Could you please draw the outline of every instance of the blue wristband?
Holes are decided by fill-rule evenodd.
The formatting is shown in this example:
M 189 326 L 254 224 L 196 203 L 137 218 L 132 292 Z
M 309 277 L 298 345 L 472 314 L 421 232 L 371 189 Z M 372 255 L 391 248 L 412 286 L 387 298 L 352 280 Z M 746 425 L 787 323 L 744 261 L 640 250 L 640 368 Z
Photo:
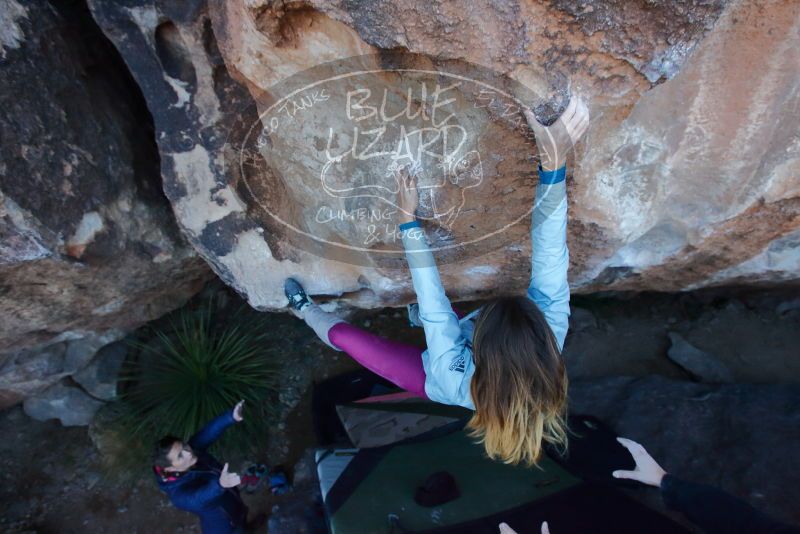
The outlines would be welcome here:
M 554 171 L 545 171 L 540 164 L 538 168 L 539 176 L 539 184 L 545 184 L 550 185 L 558 183 L 565 180 L 566 176 L 566 164 L 558 169 Z
M 421 225 L 417 219 L 410 221 L 399 225 L 399 229 L 401 232 L 413 228 L 419 228 L 422 226 Z

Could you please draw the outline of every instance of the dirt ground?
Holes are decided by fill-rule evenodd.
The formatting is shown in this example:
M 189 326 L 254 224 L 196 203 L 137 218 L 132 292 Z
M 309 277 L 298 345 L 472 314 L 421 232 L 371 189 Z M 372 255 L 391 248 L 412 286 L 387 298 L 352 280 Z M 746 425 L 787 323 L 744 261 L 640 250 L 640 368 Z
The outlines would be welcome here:
M 800 383 L 800 292 L 784 292 L 762 291 L 739 292 L 735 298 L 718 293 L 592 297 L 574 297 L 573 304 L 576 309 L 564 353 L 572 379 L 623 375 L 642 376 L 655 374 L 688 381 L 689 375 L 665 356 L 669 345 L 667 332 L 678 332 L 695 346 L 717 357 L 731 369 L 739 383 Z M 17 407 L 0 414 L 0 467 L 3 479 L 0 488 L 0 532 L 77 533 L 142 532 L 150 533 L 200 532 L 195 517 L 178 510 L 161 494 L 147 468 L 123 481 L 107 471 L 85 428 L 64 428 L 56 421 L 42 422 L 32 421 Z M 284 314 L 274 315 L 275 342 L 286 349 L 278 424 L 269 438 L 269 445 L 260 458 L 230 460 L 233 467 L 254 459 L 271 465 L 293 466 L 307 448 L 314 445 L 310 408 L 311 383 L 358 367 L 345 355 L 331 350 L 315 339 L 302 322 Z M 376 312 L 359 312 L 350 319 L 353 323 L 392 338 L 422 345 L 425 341 L 421 329 L 408 328 L 404 310 L 387 309 Z M 262 492 L 245 497 L 252 510 L 268 512 L 284 499 Z M 466 312 L 477 304 L 456 305 Z

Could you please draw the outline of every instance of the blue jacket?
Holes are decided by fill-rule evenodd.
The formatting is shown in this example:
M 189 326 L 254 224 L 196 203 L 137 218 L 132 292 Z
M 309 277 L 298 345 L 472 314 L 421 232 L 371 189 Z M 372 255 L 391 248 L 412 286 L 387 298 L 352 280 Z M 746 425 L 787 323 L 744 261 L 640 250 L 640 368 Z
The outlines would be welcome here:
M 196 514 L 200 517 L 203 534 L 225 534 L 233 532 L 237 528 L 243 528 L 246 522 L 248 510 L 242 501 L 237 488 L 223 488 L 219 483 L 219 478 L 223 465 L 207 452 L 208 447 L 216 441 L 228 427 L 235 423 L 232 410 L 213 420 L 188 441 L 199 460 L 191 469 L 173 480 L 168 480 L 156 475 L 159 486 L 169 497 L 176 507 Z
M 419 306 L 419 316 L 425 332 L 427 348 L 421 355 L 426 376 L 425 391 L 430 399 L 444 404 L 457 405 L 475 410 L 470 393 L 470 383 L 474 370 L 472 354 L 473 313 L 459 320 L 444 291 L 432 253 L 418 224 L 410 223 L 401 226 L 403 241 Z M 542 311 L 556 339 L 559 349 L 562 349 L 568 328 L 570 292 L 567 277 L 569 255 L 566 242 L 567 204 L 565 177 L 567 168 L 563 167 L 554 172 L 540 171 L 532 217 L 531 237 L 533 249 L 531 279 L 527 292 L 528 296 Z

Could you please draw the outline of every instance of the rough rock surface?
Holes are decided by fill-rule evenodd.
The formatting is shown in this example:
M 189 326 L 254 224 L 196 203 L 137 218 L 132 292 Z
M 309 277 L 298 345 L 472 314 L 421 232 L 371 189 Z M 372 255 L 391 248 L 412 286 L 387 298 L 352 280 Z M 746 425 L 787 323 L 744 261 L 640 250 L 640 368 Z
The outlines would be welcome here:
M 72 377 L 87 393 L 98 399 L 107 401 L 115 399 L 117 395 L 117 387 L 120 371 L 128 354 L 128 345 L 123 341 L 107 344 L 99 350 L 91 362 L 76 373 Z
M 734 375 L 727 366 L 713 356 L 693 346 L 680 335 L 674 332 L 670 332 L 669 337 L 671 345 L 667 353 L 668 358 L 685 370 L 698 381 L 710 383 L 734 383 Z
M 46 421 L 50 419 L 57 419 L 65 426 L 88 426 L 97 411 L 103 406 L 104 402 L 93 398 L 80 388 L 67 384 L 62 381 L 51 386 L 35 396 L 24 399 L 23 408 L 27 415 L 39 421 Z
M 685 479 L 718 487 L 748 501 L 755 507 L 792 524 L 800 524 L 800 511 L 795 504 L 800 498 L 800 489 L 789 480 L 800 468 L 800 458 L 794 445 L 800 437 L 800 388 L 795 385 L 701 385 L 654 376 L 643 378 L 611 378 L 572 382 L 570 389 L 572 413 L 592 414 L 610 423 L 618 434 L 640 442 L 665 470 Z M 646 490 L 639 493 L 657 507 L 663 506 L 657 492 Z
M 82 341 L 95 350 L 129 330 L 178 306 L 195 293 L 211 273 L 181 235 L 162 192 L 151 123 L 144 103 L 116 51 L 96 26 L 85 5 L 78 2 L 60 2 L 58 11 L 46 1 L 22 2 L 7 0 L 0 2 L 0 76 L 3 80 L 0 96 L 0 278 L 0 408 L 12 404 L 81 369 L 69 355 Z M 81 364 L 88 363 L 94 352 L 81 352 Z
M 24 349 L 4 354 L 0 371 L 0 407 L 12 405 L 30 395 L 35 395 L 60 380 L 79 372 L 88 366 L 100 349 L 123 336 L 123 332 L 115 329 L 102 332 L 84 332 L 78 333 L 68 332 L 61 336 L 68 339 L 49 344 L 42 348 Z
M 408 64 L 416 69 L 469 62 L 490 67 L 499 80 L 519 79 L 539 98 L 530 102 L 542 116 L 553 115 L 571 90 L 587 99 L 594 119 L 586 139 L 575 155 L 570 188 L 571 285 L 578 292 L 612 289 L 669 291 L 731 283 L 751 284 L 796 281 L 800 276 L 800 145 L 796 124 L 800 116 L 799 51 L 800 4 L 790 0 L 572 1 L 384 2 L 233 0 L 227 2 L 136 0 L 125 5 L 89 0 L 94 17 L 119 50 L 142 89 L 154 118 L 166 190 L 182 227 L 213 269 L 261 310 L 283 306 L 281 280 L 292 273 L 306 283 L 312 293 L 334 295 L 357 306 L 404 303 L 412 294 L 399 256 L 393 216 L 378 216 L 377 234 L 356 214 L 392 209 L 393 181 L 381 157 L 332 178 L 325 174 L 326 140 L 340 150 L 356 139 L 342 113 L 346 83 L 330 93 L 302 93 L 290 104 L 291 128 L 271 129 L 273 104 L 284 102 L 289 87 L 321 78 L 329 70 L 305 71 L 324 62 L 373 53 L 361 62 L 365 70 L 397 66 L 389 56 L 398 51 L 414 54 Z M 453 298 L 470 299 L 519 290 L 526 284 L 530 248 L 526 213 L 532 198 L 534 146 L 524 128 L 508 126 L 514 113 L 477 105 L 467 89 L 459 88 L 460 122 L 473 139 L 481 157 L 464 155 L 453 169 L 447 160 L 450 183 L 422 198 L 445 208 L 461 197 L 457 211 L 435 211 L 425 224 L 437 248 L 445 284 Z M 373 88 L 397 87 L 416 79 L 383 72 L 370 80 Z M 265 128 L 257 150 L 245 143 L 250 127 Z M 367 195 L 338 195 L 344 188 L 366 188 Z M 411 104 L 426 109 L 432 103 L 418 93 Z M 319 213 L 348 214 L 319 223 Z M 421 186 L 434 188 L 428 165 Z

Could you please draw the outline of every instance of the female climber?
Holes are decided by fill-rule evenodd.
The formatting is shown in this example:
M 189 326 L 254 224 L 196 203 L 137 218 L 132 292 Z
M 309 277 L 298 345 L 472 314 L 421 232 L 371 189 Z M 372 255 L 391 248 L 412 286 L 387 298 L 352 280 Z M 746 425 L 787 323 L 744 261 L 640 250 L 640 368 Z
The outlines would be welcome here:
M 566 109 L 553 125 L 545 127 L 529 111 L 525 114 L 540 151 L 539 179 L 532 217 L 532 274 L 526 296 L 496 299 L 460 320 L 445 294 L 433 256 L 425 240 L 423 229 L 413 215 L 418 205 L 418 196 L 413 177 L 406 174 L 399 196 L 403 242 L 418 302 L 419 319 L 424 330 L 427 349 L 386 339 L 353 326 L 313 304 L 297 280 L 290 278 L 285 281 L 285 291 L 291 307 L 328 346 L 345 352 L 367 368 L 413 394 L 441 403 L 462 406 L 475 411 L 467 426 L 483 444 L 489 457 L 513 464 L 534 465 L 540 457 L 543 441 L 563 449 L 567 440 L 565 419 L 567 386 L 565 367 L 560 354 L 567 331 L 569 314 L 568 253 L 566 242 L 567 199 L 566 194 L 566 154 L 588 128 L 588 109 L 578 98 L 573 97 Z

